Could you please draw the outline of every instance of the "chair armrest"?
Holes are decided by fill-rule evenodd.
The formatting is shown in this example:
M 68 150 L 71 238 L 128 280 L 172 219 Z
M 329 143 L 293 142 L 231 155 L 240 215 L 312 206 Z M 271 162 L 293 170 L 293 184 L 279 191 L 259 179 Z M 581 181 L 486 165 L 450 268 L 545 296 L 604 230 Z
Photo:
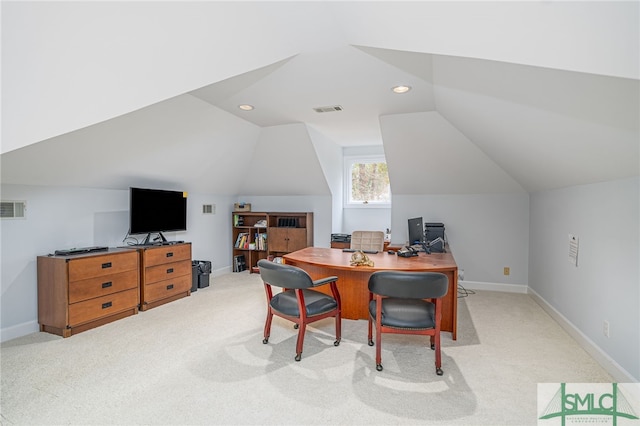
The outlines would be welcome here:
M 315 280 L 314 279 L 312 287 L 316 287 L 320 286 L 333 282 L 337 281 L 338 277 L 336 276 L 330 276 L 321 279 Z

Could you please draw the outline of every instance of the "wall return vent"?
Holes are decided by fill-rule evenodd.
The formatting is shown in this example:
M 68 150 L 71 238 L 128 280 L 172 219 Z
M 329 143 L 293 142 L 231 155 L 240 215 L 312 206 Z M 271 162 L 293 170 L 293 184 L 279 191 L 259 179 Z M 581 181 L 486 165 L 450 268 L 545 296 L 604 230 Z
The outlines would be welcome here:
M 314 112 L 320 113 L 341 111 L 344 109 L 339 105 L 334 105 L 336 106 L 331 106 L 319 107 L 313 108 Z
M 0 218 L 4 219 L 8 219 L 25 218 L 26 212 L 26 201 L 0 201 Z

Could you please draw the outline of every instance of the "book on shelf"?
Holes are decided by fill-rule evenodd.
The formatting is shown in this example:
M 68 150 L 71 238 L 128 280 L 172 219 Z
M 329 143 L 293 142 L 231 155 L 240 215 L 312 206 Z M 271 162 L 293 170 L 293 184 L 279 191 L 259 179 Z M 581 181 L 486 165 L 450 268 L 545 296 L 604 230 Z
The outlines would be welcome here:
M 233 272 L 241 272 L 245 270 L 246 270 L 246 263 L 245 256 L 243 255 L 235 255 L 233 259 Z
M 244 249 L 249 247 L 249 233 L 245 232 L 242 232 L 238 234 L 234 247 L 237 248 Z
M 234 226 L 243 226 L 244 224 L 244 217 L 240 215 L 236 214 L 234 214 L 233 217 L 233 222 Z
M 256 233 L 254 236 L 255 248 L 256 250 L 265 251 L 267 248 L 267 234 L 265 233 Z

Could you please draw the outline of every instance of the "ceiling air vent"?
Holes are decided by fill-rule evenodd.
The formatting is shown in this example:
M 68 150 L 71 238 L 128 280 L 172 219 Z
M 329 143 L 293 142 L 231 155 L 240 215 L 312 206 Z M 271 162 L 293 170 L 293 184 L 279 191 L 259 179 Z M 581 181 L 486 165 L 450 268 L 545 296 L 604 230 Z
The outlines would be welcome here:
M 3 219 L 25 218 L 26 208 L 26 201 L 0 201 L 0 217 Z
M 344 109 L 339 105 L 334 105 L 336 106 L 332 106 L 318 107 L 312 109 L 318 113 L 332 112 L 341 111 Z

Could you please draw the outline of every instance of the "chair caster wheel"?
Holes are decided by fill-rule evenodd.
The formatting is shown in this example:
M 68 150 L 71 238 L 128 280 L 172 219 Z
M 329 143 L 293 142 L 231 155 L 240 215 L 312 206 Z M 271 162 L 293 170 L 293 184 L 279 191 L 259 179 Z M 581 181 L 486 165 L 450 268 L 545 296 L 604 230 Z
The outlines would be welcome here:
M 382 371 L 383 370 L 383 366 L 381 364 L 377 364 L 376 366 L 376 370 L 378 371 Z
M 440 368 L 436 368 L 436 373 L 438 376 L 442 376 L 443 374 L 443 370 Z
M 299 327 L 299 325 L 298 324 L 294 324 L 294 329 L 298 329 Z
M 369 346 L 374 346 L 374 344 L 373 340 L 369 340 L 368 343 Z
M 295 357 L 295 361 L 300 361 L 301 359 L 301 354 L 297 354 Z
M 267 344 L 268 342 L 268 338 L 264 338 L 262 342 L 263 344 Z
M 432 344 L 431 346 L 431 350 L 435 350 L 435 344 Z
M 340 339 L 336 339 L 334 342 L 334 346 L 339 346 L 340 342 Z

